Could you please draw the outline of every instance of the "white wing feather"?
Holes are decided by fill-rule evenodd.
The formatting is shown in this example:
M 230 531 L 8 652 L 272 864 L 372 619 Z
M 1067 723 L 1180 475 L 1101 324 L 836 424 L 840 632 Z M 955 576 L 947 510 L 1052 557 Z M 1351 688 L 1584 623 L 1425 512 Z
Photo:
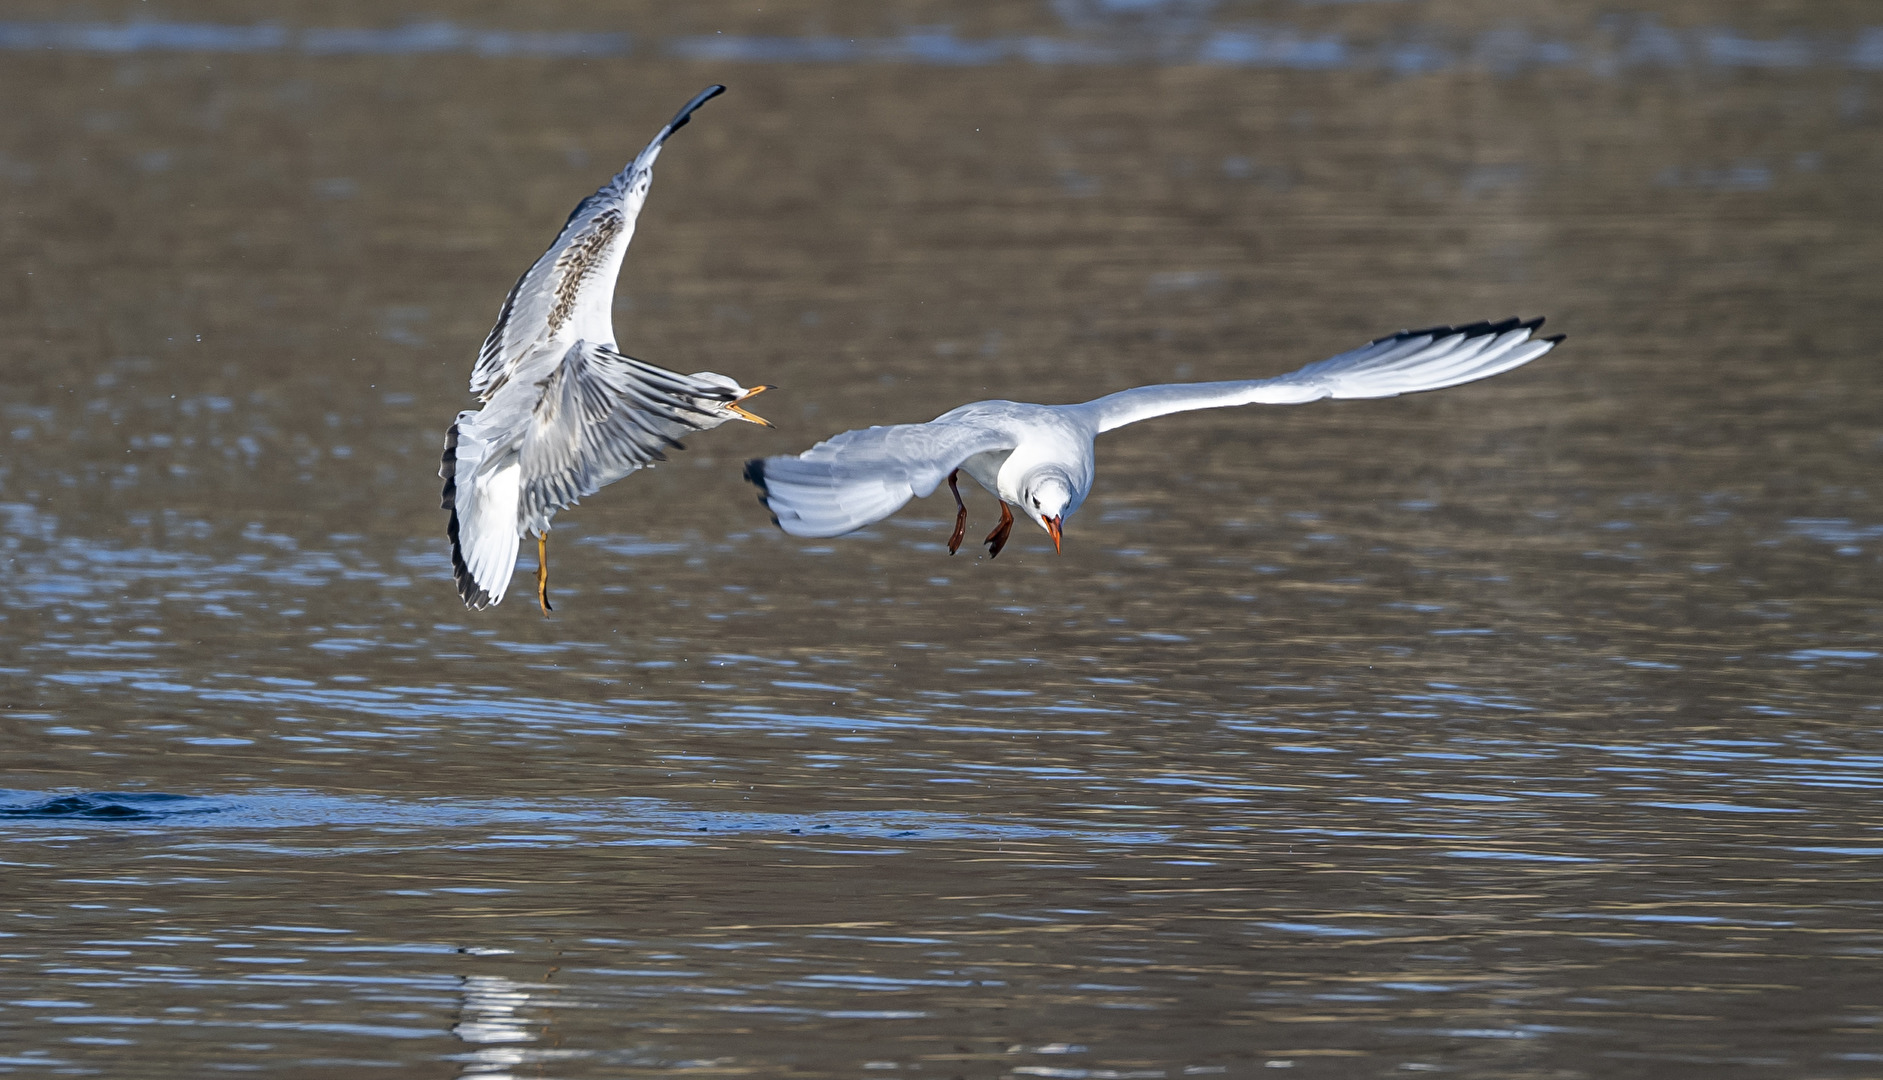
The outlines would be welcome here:
M 922 424 L 871 427 L 842 433 L 799 455 L 754 459 L 747 464 L 746 478 L 761 489 L 760 501 L 770 510 L 778 527 L 796 537 L 833 537 L 891 516 L 912 498 L 928 496 L 946 476 L 975 454 L 1014 449 L 1015 438 L 1001 431 L 972 424 L 938 421 Z
M 643 467 L 665 459 L 664 449 L 678 445 L 677 435 L 716 428 L 732 415 L 708 404 L 734 400 L 735 391 L 628 357 L 608 347 L 583 341 L 569 349 L 562 362 L 541 384 L 519 445 L 522 493 L 517 527 L 524 532 L 541 531 L 556 512 Z
M 1174 412 L 1252 404 L 1298 404 L 1326 398 L 1347 399 L 1373 398 L 1438 389 L 1484 378 L 1518 367 L 1550 351 L 1561 338 L 1533 338 L 1543 320 L 1520 321 L 1513 319 L 1497 324 L 1482 323 L 1460 328 L 1441 327 L 1400 333 L 1375 340 L 1366 346 L 1308 365 L 1292 373 L 1268 379 L 1148 386 L 1122 391 L 1074 407 L 1092 412 L 1099 432 Z
M 516 525 L 520 488 L 520 472 L 514 451 L 503 452 L 476 425 L 479 412 L 462 412 L 448 434 L 440 473 L 445 480 L 442 505 L 451 512 L 447 532 L 451 542 L 454 576 L 466 605 L 475 610 L 499 603 L 505 594 L 518 556 L 520 535 Z
M 725 88 L 714 84 L 683 107 L 622 172 L 576 207 L 551 247 L 520 277 L 506 298 L 497 321 L 484 342 L 470 380 L 470 391 L 487 400 L 534 354 L 546 349 L 558 352 L 573 341 L 584 340 L 612 346 L 615 342 L 611 313 L 615 285 L 622 260 L 650 188 L 653 167 L 667 138 L 687 123 L 693 111 Z

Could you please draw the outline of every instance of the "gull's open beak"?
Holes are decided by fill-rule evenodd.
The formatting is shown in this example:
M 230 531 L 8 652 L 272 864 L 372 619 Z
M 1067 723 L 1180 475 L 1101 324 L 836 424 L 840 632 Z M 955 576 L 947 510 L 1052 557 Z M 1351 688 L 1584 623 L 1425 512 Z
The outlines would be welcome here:
M 1042 519 L 1055 546 L 1056 554 L 1060 551 L 1061 545 L 1063 516 L 1053 516 Z
M 769 385 L 760 385 L 749 389 L 736 402 L 727 403 L 725 407 L 736 414 L 742 419 L 769 428 L 774 426 L 767 420 L 740 407 L 737 402 L 742 402 L 767 390 L 776 388 Z

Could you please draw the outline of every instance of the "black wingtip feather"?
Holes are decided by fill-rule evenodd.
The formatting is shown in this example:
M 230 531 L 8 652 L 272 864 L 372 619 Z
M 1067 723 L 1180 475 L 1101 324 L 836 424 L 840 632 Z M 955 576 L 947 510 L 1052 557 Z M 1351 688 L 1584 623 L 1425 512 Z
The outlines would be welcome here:
M 765 476 L 765 461 L 762 457 L 747 460 L 743 473 L 744 479 L 762 489 L 766 487 Z
M 1545 316 L 1524 321 L 1521 317 L 1511 317 L 1496 323 L 1485 321 L 1459 326 L 1439 325 L 1415 329 L 1408 329 L 1374 339 L 1370 344 L 1376 344 L 1427 336 L 1437 339 L 1460 334 L 1470 337 L 1501 334 L 1522 328 L 1533 332 L 1544 324 Z
M 726 86 L 719 84 L 713 84 L 696 96 L 678 111 L 666 127 L 662 138 L 670 136 L 689 122 L 693 112 L 707 101 L 725 92 Z
M 439 475 L 444 481 L 441 509 L 452 510 L 455 504 L 455 467 L 459 437 L 459 427 L 455 422 L 449 429 L 442 457 Z
M 756 500 L 768 511 L 773 525 L 782 528 L 777 514 L 772 509 L 769 502 L 769 489 L 765 474 L 766 464 L 763 458 L 748 459 L 745 467 L 744 478 L 761 490 Z

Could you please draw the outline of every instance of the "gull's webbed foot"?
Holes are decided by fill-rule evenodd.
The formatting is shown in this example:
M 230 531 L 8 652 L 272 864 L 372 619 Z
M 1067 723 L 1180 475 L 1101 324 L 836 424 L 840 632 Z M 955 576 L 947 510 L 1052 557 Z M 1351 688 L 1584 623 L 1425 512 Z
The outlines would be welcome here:
M 956 522 L 947 547 L 948 552 L 951 556 L 956 553 L 964 539 L 967 519 L 967 510 L 959 492 L 957 484 L 958 469 L 949 474 L 948 483 L 956 501 L 958 510 Z
M 547 529 L 539 535 L 539 562 L 537 574 L 537 593 L 543 616 L 548 617 L 553 609 L 548 599 L 547 592 L 548 571 L 547 566 Z
M 997 556 L 1003 548 L 1009 537 L 1015 520 L 1008 505 L 1003 501 L 1001 505 L 1002 516 L 1000 522 L 984 541 L 988 546 L 990 558 Z

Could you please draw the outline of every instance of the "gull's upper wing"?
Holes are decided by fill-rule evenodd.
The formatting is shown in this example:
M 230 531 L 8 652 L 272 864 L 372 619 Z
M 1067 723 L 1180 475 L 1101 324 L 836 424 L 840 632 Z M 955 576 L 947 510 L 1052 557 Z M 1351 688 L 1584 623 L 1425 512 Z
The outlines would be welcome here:
M 511 288 L 495 325 L 483 344 L 470 381 L 471 392 L 488 399 L 529 355 L 546 345 L 584 340 L 612 345 L 615 340 L 611 316 L 613 293 L 620 265 L 651 184 L 652 169 L 666 139 L 687 123 L 693 111 L 725 88 L 715 84 L 696 96 L 669 121 L 627 168 L 575 208 L 554 243 Z
M 1098 430 L 1102 432 L 1145 419 L 1181 411 L 1252 404 L 1298 404 L 1325 398 L 1374 398 L 1442 388 L 1492 376 L 1527 363 L 1551 350 L 1563 337 L 1534 338 L 1544 319 L 1522 321 L 1514 318 L 1499 323 L 1405 331 L 1376 340 L 1363 347 L 1306 366 L 1294 372 L 1269 379 L 1150 386 L 1121 391 L 1075 407 L 1093 412 Z
M 1005 432 L 967 422 L 940 420 L 931 423 L 873 427 L 842 433 L 797 456 L 776 456 L 748 461 L 745 477 L 761 489 L 760 499 L 772 513 L 775 523 L 789 534 L 802 537 L 829 537 L 844 534 L 891 515 L 913 497 L 929 495 L 946 476 L 975 454 L 1013 449 L 1017 441 Z
M 522 485 L 518 521 L 532 530 L 544 525 L 553 513 L 644 466 L 665 459 L 664 448 L 677 445 L 676 433 L 714 428 L 724 421 L 698 402 L 733 400 L 733 391 L 623 355 L 609 347 L 585 341 L 571 347 L 560 364 L 542 384 L 541 396 L 531 412 L 518 450 Z

